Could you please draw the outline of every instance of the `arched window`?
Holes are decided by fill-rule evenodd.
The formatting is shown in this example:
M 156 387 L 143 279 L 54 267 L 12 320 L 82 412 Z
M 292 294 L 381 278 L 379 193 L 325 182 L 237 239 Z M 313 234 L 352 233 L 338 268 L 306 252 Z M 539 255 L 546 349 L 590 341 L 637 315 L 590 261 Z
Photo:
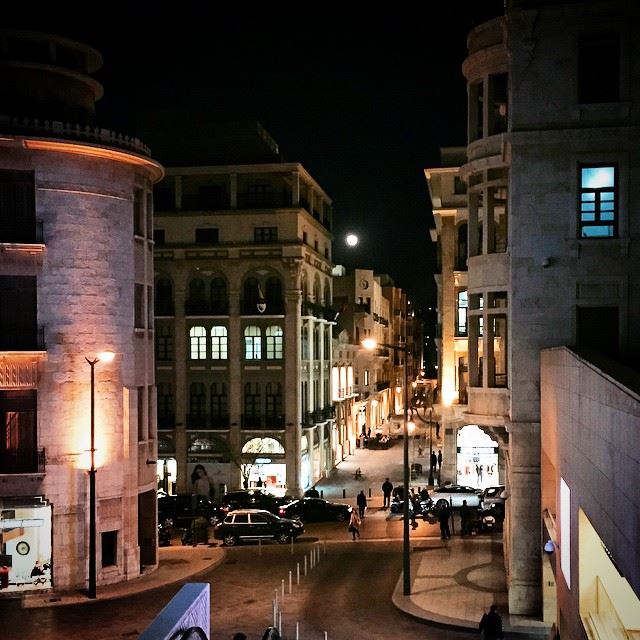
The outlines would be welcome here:
M 249 315 L 254 315 L 258 313 L 258 305 L 260 301 L 259 288 L 259 284 L 257 278 L 250 277 L 245 280 L 243 287 L 243 313 Z
M 223 278 L 217 277 L 212 280 L 210 285 L 211 305 L 212 313 L 218 315 L 228 315 L 228 298 L 226 281 Z
M 282 399 L 282 387 L 280 383 L 275 383 L 271 382 L 266 384 L 265 403 L 266 426 L 270 428 L 282 428 L 284 425 L 283 406 Z
M 321 291 L 320 282 L 319 278 L 316 277 L 314 284 L 313 291 L 314 301 L 317 305 L 321 303 Z
M 247 326 L 244 331 L 244 335 L 245 347 L 244 351 L 246 360 L 250 360 L 261 359 L 262 355 L 261 350 L 261 331 L 259 327 L 255 326 Z
M 242 448 L 242 453 L 276 454 L 285 454 L 285 449 L 281 443 L 274 438 L 267 437 L 265 438 L 253 438 L 247 441 Z
M 324 293 L 324 302 L 325 306 L 330 306 L 331 304 L 331 289 L 329 280 L 325 280 Z
M 206 388 L 204 383 L 191 383 L 190 388 L 190 411 L 188 419 L 188 426 L 191 427 L 202 428 L 206 426 Z
M 207 355 L 206 343 L 207 341 L 207 333 L 205 328 L 201 326 L 195 326 L 191 328 L 189 333 L 190 337 L 190 359 L 195 360 L 202 359 L 206 359 Z
M 265 295 L 267 307 L 267 313 L 272 314 L 282 314 L 284 310 L 282 290 L 282 284 L 279 278 L 275 277 L 269 277 L 266 282 L 265 289 Z
M 189 310 L 192 312 L 203 312 L 205 304 L 205 284 L 203 280 L 199 278 L 195 278 L 189 282 L 189 300 L 188 298 Z
M 174 314 L 172 287 L 171 281 L 167 278 L 162 277 L 156 281 L 155 290 L 155 312 L 156 316 L 173 316 Z
M 214 326 L 211 330 L 211 335 L 212 359 L 217 360 L 226 360 L 228 357 L 228 343 L 227 328 L 224 326 Z
M 212 428 L 228 428 L 228 400 L 226 384 L 219 382 L 211 383 L 210 392 L 211 424 Z
M 322 332 L 322 327 L 319 323 L 314 331 L 314 352 L 313 356 L 315 360 L 319 360 L 321 356 Z
M 273 326 L 269 326 L 266 330 L 266 359 L 283 359 L 283 329 L 279 326 L 275 325 Z

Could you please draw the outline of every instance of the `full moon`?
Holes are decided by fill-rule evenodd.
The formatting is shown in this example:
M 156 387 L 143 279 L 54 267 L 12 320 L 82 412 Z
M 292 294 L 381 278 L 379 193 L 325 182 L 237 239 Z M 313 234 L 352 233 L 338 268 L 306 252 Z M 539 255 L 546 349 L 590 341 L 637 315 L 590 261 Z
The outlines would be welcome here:
M 353 247 L 357 245 L 359 241 L 359 237 L 354 234 L 348 234 L 345 239 L 346 243 L 349 247 Z

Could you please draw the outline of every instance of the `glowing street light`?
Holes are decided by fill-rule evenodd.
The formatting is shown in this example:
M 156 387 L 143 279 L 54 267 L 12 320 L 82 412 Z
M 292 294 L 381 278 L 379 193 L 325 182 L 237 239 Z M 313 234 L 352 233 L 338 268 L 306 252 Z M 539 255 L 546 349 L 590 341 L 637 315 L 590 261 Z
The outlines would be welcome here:
M 356 235 L 352 233 L 346 235 L 345 240 L 346 244 L 350 247 L 354 247 L 359 243 L 359 239 L 357 235 Z
M 89 564 L 88 587 L 88 596 L 91 600 L 96 598 L 96 486 L 95 447 L 95 416 L 94 373 L 95 365 L 99 362 L 109 363 L 113 361 L 116 353 L 109 351 L 104 351 L 92 359 L 85 357 L 85 359 L 90 366 L 91 370 L 90 415 L 90 446 L 91 464 L 89 472 L 89 499 L 90 503 L 89 508 L 90 512 L 89 533 Z

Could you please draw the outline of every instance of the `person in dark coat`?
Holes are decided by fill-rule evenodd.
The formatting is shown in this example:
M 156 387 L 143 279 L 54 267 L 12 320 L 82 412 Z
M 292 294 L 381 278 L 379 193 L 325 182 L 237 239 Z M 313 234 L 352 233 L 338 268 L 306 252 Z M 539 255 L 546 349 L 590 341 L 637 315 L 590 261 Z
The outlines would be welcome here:
M 393 486 L 388 477 L 385 481 L 382 485 L 382 490 L 384 498 L 383 504 L 383 508 L 387 508 L 390 506 L 391 496 L 393 490 Z
M 442 470 L 441 469 L 443 456 L 442 457 L 442 452 L 443 451 L 439 450 L 437 458 L 438 466 L 438 471 Z
M 466 500 L 464 500 L 460 509 L 461 529 L 462 536 L 464 536 L 471 532 L 471 511 L 468 505 Z
M 437 467 L 437 457 L 434 451 L 432 451 L 430 455 L 430 466 L 432 471 L 434 471 Z
M 438 518 L 440 526 L 441 534 L 441 538 L 444 540 L 449 539 L 451 536 L 449 526 L 449 521 L 451 512 L 448 506 L 445 506 L 441 508 Z
M 497 605 L 491 605 L 488 613 L 483 614 L 482 618 L 479 624 L 479 629 L 484 635 L 484 640 L 501 640 L 504 638 L 503 633 L 501 616 L 497 612 Z
M 367 504 L 367 499 L 363 490 L 361 490 L 356 499 L 359 511 L 359 515 L 362 520 L 364 517 Z

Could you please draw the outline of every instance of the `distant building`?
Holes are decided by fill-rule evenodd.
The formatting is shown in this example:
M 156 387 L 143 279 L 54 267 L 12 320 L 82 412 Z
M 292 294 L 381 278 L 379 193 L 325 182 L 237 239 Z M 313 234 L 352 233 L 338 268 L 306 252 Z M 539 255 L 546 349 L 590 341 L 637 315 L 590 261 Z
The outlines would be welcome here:
M 91 370 L 88 363 L 106 349 L 115 353 L 115 361 L 95 364 L 96 552 L 98 586 L 137 578 L 144 569 L 157 565 L 156 489 L 155 467 L 156 439 L 153 344 L 152 184 L 162 176 L 162 168 L 150 158 L 148 149 L 140 142 L 94 126 L 94 104 L 102 95 L 102 86 L 90 76 L 102 66 L 100 53 L 81 43 L 42 33 L 0 31 L 0 413 L 0 564 L 9 568 L 0 595 L 52 588 L 59 590 L 85 588 L 88 580 L 90 514 L 89 501 Z M 43 575 L 31 575 L 36 562 L 45 569 Z
M 613 524 L 622 511 L 607 506 L 620 500 L 601 470 L 610 462 L 596 439 L 591 462 L 584 442 L 574 444 L 584 458 L 567 449 L 573 438 L 596 436 L 619 447 L 620 437 L 605 424 L 611 418 L 625 430 L 634 421 L 632 408 L 619 406 L 625 393 L 610 377 L 610 370 L 591 358 L 569 351 L 542 351 L 567 345 L 582 355 L 587 348 L 637 368 L 640 334 L 636 329 L 640 299 L 633 279 L 640 271 L 633 211 L 640 196 L 635 158 L 638 85 L 632 72 L 639 58 L 633 44 L 638 12 L 624 2 L 520 2 L 513 0 L 504 16 L 477 26 L 468 36 L 469 55 L 462 65 L 469 93 L 469 142 L 459 176 L 467 184 L 467 273 L 449 266 L 463 253 L 464 236 L 456 239 L 454 223 L 464 225 L 464 206 L 449 189 L 452 207 L 438 201 L 437 171 L 428 170 L 442 256 L 440 321 L 442 328 L 441 405 L 451 431 L 448 451 L 456 453 L 455 478 L 464 479 L 468 456 L 495 456 L 499 477 L 491 480 L 506 485 L 505 552 L 511 614 L 544 615 L 545 620 L 557 622 L 562 638 L 597 637 L 588 627 L 587 614 L 597 613 L 600 626 L 611 610 L 628 624 L 638 619 L 623 612 L 637 601 L 621 598 L 621 592 L 597 569 L 585 568 L 590 541 L 600 537 L 614 566 L 621 567 L 636 600 L 640 587 L 632 559 L 637 557 L 637 536 L 630 538 L 626 523 Z M 461 317 L 466 317 L 468 376 L 466 399 L 463 388 L 456 331 Z M 623 474 L 635 473 L 634 443 L 629 442 L 630 459 L 609 460 Z M 589 407 L 581 407 L 570 393 L 580 393 L 580 370 L 589 381 Z M 549 559 L 557 559 L 558 616 L 549 600 L 553 579 Z M 544 524 L 540 519 L 541 416 L 547 416 L 542 452 Z M 557 381 L 566 393 L 553 392 L 549 383 L 541 394 L 541 351 L 543 355 L 543 379 Z M 555 536 L 559 547 L 551 556 L 541 554 L 544 543 Z M 461 434 L 473 426 L 478 440 L 465 444 Z M 446 404 L 466 402 L 466 406 L 448 410 Z M 466 288 L 465 312 L 458 296 Z M 487 483 L 485 476 L 476 478 L 477 487 Z M 626 513 L 636 504 L 633 500 L 622 509 Z M 590 527 L 580 528 L 585 517 Z
M 201 463 L 210 476 L 216 498 L 227 488 L 265 486 L 274 493 L 299 495 L 333 468 L 337 453 L 344 445 L 335 427 L 330 389 L 332 328 L 336 312 L 332 307 L 331 254 L 332 207 L 330 198 L 299 163 L 268 163 L 171 168 L 156 189 L 155 265 L 156 363 L 157 367 L 159 439 L 158 473 L 161 487 L 169 492 L 191 492 L 191 472 Z

